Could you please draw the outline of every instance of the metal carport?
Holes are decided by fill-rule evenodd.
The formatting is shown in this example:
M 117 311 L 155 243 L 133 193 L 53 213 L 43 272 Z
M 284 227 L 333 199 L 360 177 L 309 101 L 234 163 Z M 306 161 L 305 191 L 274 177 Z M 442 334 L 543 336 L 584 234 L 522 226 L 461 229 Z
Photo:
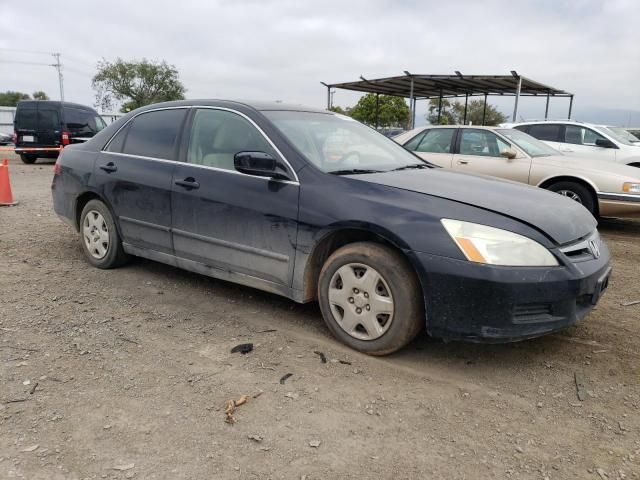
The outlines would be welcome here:
M 417 100 L 439 98 L 438 121 L 440 120 L 442 111 L 442 99 L 451 98 L 465 97 L 464 121 L 466 125 L 468 98 L 476 96 L 484 96 L 486 113 L 487 96 L 515 96 L 513 115 L 511 119 L 515 122 L 517 118 L 519 100 L 521 96 L 546 97 L 545 119 L 548 119 L 549 103 L 550 97 L 566 97 L 570 98 L 568 119 L 571 115 L 574 94 L 541 83 L 520 75 L 515 71 L 511 71 L 511 75 L 464 75 L 457 70 L 454 75 L 434 75 L 412 74 L 406 70 L 402 76 L 389 77 L 376 79 L 367 79 L 361 76 L 359 81 L 330 84 L 321 82 L 327 89 L 327 108 L 331 108 L 331 89 L 335 88 L 362 92 L 396 96 L 409 99 L 411 129 L 415 124 L 415 109 Z M 376 128 L 378 122 L 376 113 Z

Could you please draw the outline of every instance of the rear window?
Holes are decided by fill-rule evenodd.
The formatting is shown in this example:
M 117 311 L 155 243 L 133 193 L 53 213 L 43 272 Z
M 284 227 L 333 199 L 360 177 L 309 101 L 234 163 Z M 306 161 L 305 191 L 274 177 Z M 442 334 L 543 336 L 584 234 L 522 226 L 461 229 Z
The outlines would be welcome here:
M 38 116 L 38 130 L 55 130 L 59 129 L 60 125 L 60 121 L 57 110 L 39 108 L 37 118 Z
M 81 133 L 94 134 L 103 129 L 105 124 L 101 117 L 96 112 L 68 107 L 64 107 L 64 119 L 68 130 L 75 133 Z
M 16 114 L 15 121 L 15 125 L 17 129 L 22 129 L 35 130 L 37 127 L 37 111 L 34 109 L 30 109 L 18 108 Z
M 123 153 L 133 155 L 172 160 L 176 159 L 176 143 L 179 132 L 186 113 L 186 109 L 173 109 L 150 112 L 141 114 L 134 119 L 130 127 L 124 144 Z

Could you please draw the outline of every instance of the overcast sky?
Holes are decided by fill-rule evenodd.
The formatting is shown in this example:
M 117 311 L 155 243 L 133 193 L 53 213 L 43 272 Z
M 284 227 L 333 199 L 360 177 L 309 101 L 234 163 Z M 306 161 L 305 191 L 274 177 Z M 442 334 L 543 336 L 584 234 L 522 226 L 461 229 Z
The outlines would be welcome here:
M 52 63 L 52 56 L 27 52 L 61 52 L 64 66 L 65 99 L 91 105 L 96 101 L 90 83 L 98 59 L 164 59 L 178 68 L 189 98 L 242 98 L 274 100 L 318 106 L 326 105 L 326 90 L 319 82 L 333 83 L 358 79 L 360 75 L 370 78 L 395 75 L 404 72 L 448 74 L 456 70 L 469 74 L 508 74 L 513 68 L 527 77 L 576 93 L 575 111 L 596 107 L 640 112 L 640 0 L 436 1 L 399 0 L 247 1 L 158 1 L 60 2 L 24 0 L 0 3 L 0 90 L 46 91 L 53 100 L 59 98 L 57 75 L 52 67 L 7 62 Z M 533 116 L 543 116 L 545 101 L 526 100 L 523 108 Z M 339 90 L 335 95 L 335 104 L 351 105 L 358 96 Z M 567 101 L 560 99 L 552 103 L 551 115 L 566 116 Z M 511 107 L 503 102 L 499 106 L 507 112 Z

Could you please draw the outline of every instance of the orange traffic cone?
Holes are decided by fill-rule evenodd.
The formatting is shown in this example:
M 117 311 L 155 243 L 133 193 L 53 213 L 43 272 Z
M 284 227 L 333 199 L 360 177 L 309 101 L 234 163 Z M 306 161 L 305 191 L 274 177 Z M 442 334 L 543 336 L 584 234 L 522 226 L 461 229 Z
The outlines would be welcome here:
M 13 199 L 9 178 L 8 165 L 8 160 L 4 159 L 0 165 L 0 206 L 12 206 L 18 204 Z

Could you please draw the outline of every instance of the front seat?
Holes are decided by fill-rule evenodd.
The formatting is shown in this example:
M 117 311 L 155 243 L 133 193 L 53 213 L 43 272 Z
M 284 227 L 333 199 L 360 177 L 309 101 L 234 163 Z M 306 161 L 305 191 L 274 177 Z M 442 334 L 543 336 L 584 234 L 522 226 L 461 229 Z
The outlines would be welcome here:
M 252 144 L 252 134 L 245 124 L 240 120 L 226 120 L 217 131 L 213 143 L 212 153 L 209 153 L 204 156 L 202 164 L 206 166 L 229 170 L 235 170 L 234 157 L 236 153 L 247 150 L 248 146 Z

